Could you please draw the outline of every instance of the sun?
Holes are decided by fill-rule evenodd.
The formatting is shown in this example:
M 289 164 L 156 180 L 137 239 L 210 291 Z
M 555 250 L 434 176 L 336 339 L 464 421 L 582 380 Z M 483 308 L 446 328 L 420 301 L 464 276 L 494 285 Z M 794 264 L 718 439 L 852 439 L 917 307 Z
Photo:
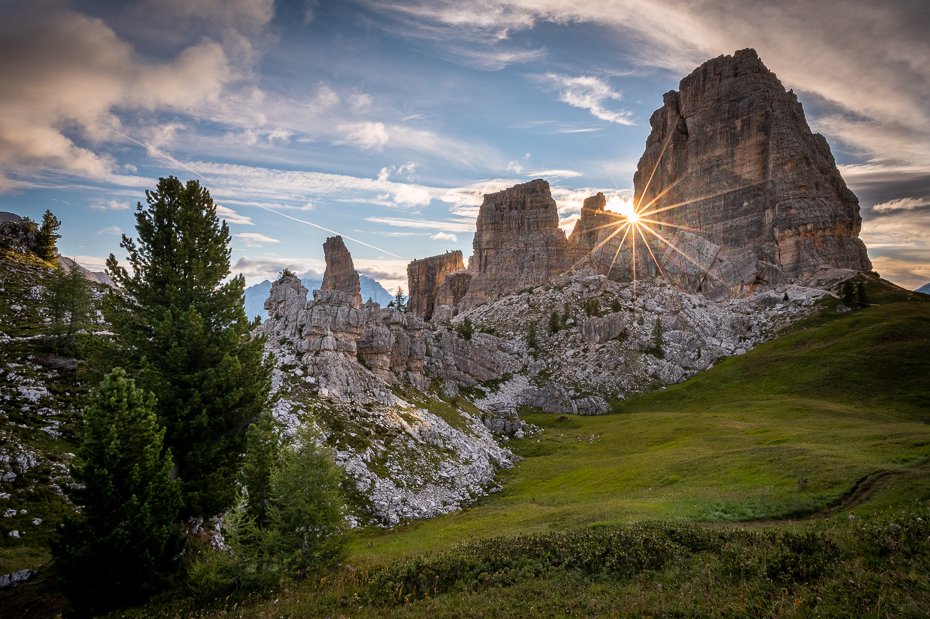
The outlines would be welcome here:
M 619 197 L 621 196 L 613 195 L 607 201 L 607 207 L 612 211 L 619 214 L 627 221 L 635 223 L 639 221 L 639 217 L 632 199 L 626 199 Z

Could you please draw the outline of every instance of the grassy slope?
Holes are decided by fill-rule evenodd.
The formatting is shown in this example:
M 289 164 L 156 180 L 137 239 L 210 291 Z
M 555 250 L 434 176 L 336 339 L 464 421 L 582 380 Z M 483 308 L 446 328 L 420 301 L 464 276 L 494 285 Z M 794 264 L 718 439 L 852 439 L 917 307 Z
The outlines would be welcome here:
M 384 532 L 371 530 L 355 540 L 355 561 L 379 563 L 406 554 L 444 548 L 467 539 L 497 535 L 569 529 L 587 525 L 636 521 L 652 518 L 725 521 L 804 517 L 838 502 L 861 478 L 884 471 L 892 474 L 878 478 L 861 509 L 888 509 L 930 498 L 930 361 L 930 301 L 872 277 L 864 278 L 873 306 L 857 312 L 836 314 L 836 299 L 791 332 L 742 356 L 730 358 L 679 386 L 617 404 L 615 414 L 592 418 L 527 415 L 526 420 L 547 429 L 541 436 L 510 443 L 513 450 L 526 459 L 513 470 L 501 472 L 505 490 L 462 512 Z

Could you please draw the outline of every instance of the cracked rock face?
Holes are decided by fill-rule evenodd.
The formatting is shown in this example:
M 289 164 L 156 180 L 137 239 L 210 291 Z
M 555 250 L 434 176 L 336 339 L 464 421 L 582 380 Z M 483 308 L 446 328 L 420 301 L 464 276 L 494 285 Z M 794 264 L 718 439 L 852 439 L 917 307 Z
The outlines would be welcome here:
M 350 254 L 347 249 L 341 236 L 327 238 L 324 244 L 324 254 L 326 267 L 321 288 L 325 291 L 340 291 L 349 294 L 355 308 L 359 307 L 362 303 L 359 275 L 356 271 Z
M 441 305 L 456 305 L 464 293 L 454 302 L 437 302 L 442 287 L 445 282 L 447 275 L 465 269 L 462 253 L 459 249 L 451 252 L 410 262 L 407 268 L 409 298 L 407 305 L 407 311 L 425 320 L 429 320 L 432 316 L 435 308 Z M 448 291 L 445 296 L 455 296 L 449 284 Z
M 700 292 L 714 301 L 751 295 L 758 281 L 773 285 L 809 278 L 820 269 L 871 270 L 865 247 L 858 237 L 861 226 L 858 198 L 845 186 L 825 138 L 810 131 L 802 106 L 793 92 L 786 92 L 778 78 L 764 66 L 754 50 L 748 49 L 707 61 L 680 82 L 679 90 L 664 94 L 664 104 L 650 119 L 652 131 L 634 177 L 635 199 L 646 212 L 679 205 L 648 216 L 671 226 L 651 226 L 671 243 L 660 242 L 650 234 L 648 249 L 637 237 L 636 276 L 660 276 L 687 292 Z M 616 229 L 598 227 L 618 218 L 605 215 L 603 197 L 587 199 L 571 238 L 573 256 L 584 256 Z M 614 263 L 617 246 L 623 235 L 617 235 L 589 257 L 595 270 L 618 280 L 632 280 L 633 260 L 630 238 Z M 649 251 L 653 252 L 662 269 L 657 269 Z
M 474 253 L 469 262 L 469 268 L 475 274 L 459 307 L 466 310 L 514 291 L 544 284 L 552 277 L 569 268 L 568 242 L 564 232 L 559 228 L 557 207 L 546 181 L 539 179 L 492 194 L 485 195 L 476 223 L 476 231 L 473 243 Z

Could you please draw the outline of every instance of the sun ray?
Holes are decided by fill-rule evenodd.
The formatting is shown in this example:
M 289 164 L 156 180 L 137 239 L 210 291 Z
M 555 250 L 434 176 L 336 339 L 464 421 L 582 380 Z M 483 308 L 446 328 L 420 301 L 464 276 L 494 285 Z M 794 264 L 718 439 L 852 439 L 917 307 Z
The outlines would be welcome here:
M 656 161 L 656 163 L 644 188 L 641 196 L 646 194 L 657 169 L 667 147 L 670 142 L 673 131 L 671 126 L 670 128 L 664 144 Z M 675 127 L 681 118 L 681 113 L 675 123 Z
M 642 214 L 644 211 L 655 203 L 691 174 L 690 173 L 684 176 L 683 176 L 675 181 L 670 185 L 653 198 L 650 202 L 643 206 L 638 207 L 637 214 Z
M 764 183 L 766 181 L 758 181 L 760 182 L 751 183 L 709 195 L 678 203 L 669 205 L 649 211 L 642 212 L 639 216 L 646 216 L 684 206 L 705 200 L 721 196 Z
M 571 267 L 572 270 L 576 269 L 577 267 L 587 259 L 594 254 L 595 251 L 604 245 L 612 238 L 618 234 L 627 224 L 621 224 L 617 229 L 588 252 Z
M 664 237 L 655 231 L 648 227 L 644 227 L 647 231 L 654 235 L 671 248 L 675 251 L 682 255 L 683 257 L 706 273 L 709 270 L 699 264 L 693 259 L 679 249 L 672 243 Z
M 613 268 L 617 258 L 622 248 L 623 244 L 626 239 L 629 232 L 630 228 L 628 227 L 622 238 L 620 243 L 618 246 L 613 259 L 607 271 L 608 277 Z
M 655 224 L 682 229 L 688 231 L 698 231 L 698 229 L 680 225 L 668 222 L 644 218 L 640 217 L 637 221 L 642 222 L 651 223 Z
M 662 275 L 663 279 L 668 280 L 664 271 L 660 263 L 653 252 L 641 230 L 640 229 L 640 234 L 642 235 L 644 243 L 659 271 Z M 647 226 L 643 226 L 649 231 L 652 232 Z

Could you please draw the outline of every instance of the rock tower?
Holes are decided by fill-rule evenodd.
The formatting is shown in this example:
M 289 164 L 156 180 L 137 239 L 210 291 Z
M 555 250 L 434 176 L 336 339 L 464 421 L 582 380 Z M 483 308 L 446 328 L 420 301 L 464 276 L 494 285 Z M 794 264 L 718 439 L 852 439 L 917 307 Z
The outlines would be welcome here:
M 323 246 L 326 267 L 321 287 L 323 291 L 337 290 L 349 294 L 352 299 L 353 307 L 361 307 L 362 301 L 359 277 L 356 271 L 350 254 L 345 245 L 341 236 L 328 237 Z
M 474 253 L 469 262 L 469 268 L 475 274 L 461 303 L 461 309 L 468 309 L 516 290 L 541 285 L 570 266 L 567 237 L 559 227 L 556 203 L 552 198 L 548 182 L 538 179 L 484 197 L 476 223 L 476 232 L 473 243 Z
M 863 243 L 858 237 L 861 226 L 858 199 L 845 185 L 824 136 L 812 133 L 796 95 L 786 89 L 752 49 L 709 60 L 681 80 L 679 90 L 664 94 L 664 104 L 650 119 L 652 130 L 634 178 L 636 204 L 654 204 L 646 210 L 682 205 L 650 216 L 688 229 L 666 227 L 662 236 L 675 236 L 689 258 L 697 257 L 697 265 L 675 252 L 661 251 L 673 271 L 668 277 L 686 289 L 699 288 L 714 297 L 744 295 L 756 279 L 804 278 L 825 267 L 866 271 L 872 269 Z M 696 270 L 709 274 L 703 278 Z

